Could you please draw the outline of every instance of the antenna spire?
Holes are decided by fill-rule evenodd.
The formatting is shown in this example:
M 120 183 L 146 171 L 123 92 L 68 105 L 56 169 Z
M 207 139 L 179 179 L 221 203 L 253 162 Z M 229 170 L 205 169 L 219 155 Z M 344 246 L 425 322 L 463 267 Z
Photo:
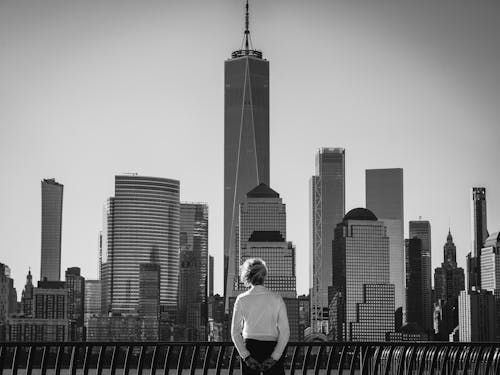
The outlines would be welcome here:
M 249 26 L 249 5 L 248 0 L 246 2 L 245 27 L 245 50 L 248 51 L 249 49 L 249 33 L 250 35 Z

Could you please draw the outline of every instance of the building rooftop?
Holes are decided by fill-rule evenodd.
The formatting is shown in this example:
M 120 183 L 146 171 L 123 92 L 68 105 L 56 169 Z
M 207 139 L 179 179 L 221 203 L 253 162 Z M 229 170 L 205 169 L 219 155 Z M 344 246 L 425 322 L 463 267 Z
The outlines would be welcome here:
M 265 184 L 261 183 L 249 192 L 247 193 L 247 197 L 250 198 L 278 198 L 280 197 L 279 193 L 278 193 Z
M 484 243 L 483 247 L 485 248 L 488 247 L 496 247 L 500 246 L 500 232 L 496 232 L 494 233 L 493 233 L 489 236 L 488 237 Z
M 352 220 L 361 220 L 376 221 L 378 220 L 374 213 L 371 211 L 365 208 L 356 208 L 351 210 L 344 216 L 343 221 Z

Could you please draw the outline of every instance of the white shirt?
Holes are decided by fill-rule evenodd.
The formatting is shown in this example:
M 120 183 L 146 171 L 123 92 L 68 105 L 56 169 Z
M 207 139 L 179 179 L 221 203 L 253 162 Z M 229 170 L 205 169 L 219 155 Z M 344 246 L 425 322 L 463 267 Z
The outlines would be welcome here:
M 232 339 L 241 358 L 245 358 L 251 354 L 246 348 L 244 343 L 244 339 L 254 339 L 264 341 L 278 341 L 271 356 L 274 360 L 279 360 L 288 341 L 290 333 L 286 307 L 282 297 L 261 285 L 257 285 L 252 287 L 247 291 L 239 295 L 236 299 L 233 311 L 231 333 Z

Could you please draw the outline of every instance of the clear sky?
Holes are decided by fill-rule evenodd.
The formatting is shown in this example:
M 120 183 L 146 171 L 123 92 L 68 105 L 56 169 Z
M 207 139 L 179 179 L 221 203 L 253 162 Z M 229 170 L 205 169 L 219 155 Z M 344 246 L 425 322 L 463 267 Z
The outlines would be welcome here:
M 62 274 L 68 266 L 81 266 L 84 277 L 97 277 L 98 232 L 102 222 L 102 204 L 113 193 L 114 175 L 125 172 L 180 179 L 182 200 L 208 202 L 210 213 L 210 249 L 216 264 L 215 291 L 222 291 L 223 190 L 223 63 L 240 44 L 243 36 L 243 0 L 130 1 L 126 0 L 36 1 L 1 0 L 0 5 L 0 172 L 0 262 L 10 265 L 20 295 L 29 265 L 38 280 L 40 264 L 40 180 L 53 177 L 65 185 L 64 198 Z M 404 167 L 405 221 L 421 218 L 431 220 L 433 268 L 440 264 L 449 224 L 457 246 L 459 265 L 465 267 L 465 256 L 470 247 L 470 187 L 487 187 L 489 231 L 500 231 L 500 59 L 499 1 L 433 0 L 405 1 L 251 0 L 251 28 L 253 44 L 270 62 L 271 187 L 279 192 L 287 205 L 288 237 L 296 244 L 298 292 L 307 292 L 309 281 L 309 204 L 308 181 L 314 170 L 314 157 L 319 146 L 346 148 L 346 209 L 364 205 L 364 173 L 367 168 Z

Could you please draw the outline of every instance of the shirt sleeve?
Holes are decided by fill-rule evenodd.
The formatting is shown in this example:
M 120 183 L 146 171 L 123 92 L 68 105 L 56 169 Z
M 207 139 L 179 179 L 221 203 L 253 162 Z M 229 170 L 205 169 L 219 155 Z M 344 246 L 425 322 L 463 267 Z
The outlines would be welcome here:
M 243 359 L 249 356 L 250 352 L 246 348 L 243 338 L 242 333 L 243 323 L 244 323 L 242 311 L 241 302 L 239 298 L 237 298 L 234 305 L 232 317 L 231 334 L 232 340 L 241 358 Z
M 271 356 L 274 360 L 278 361 L 281 357 L 289 339 L 290 333 L 286 306 L 282 298 L 280 296 L 280 301 L 279 305 L 277 325 L 279 333 L 277 343 Z

